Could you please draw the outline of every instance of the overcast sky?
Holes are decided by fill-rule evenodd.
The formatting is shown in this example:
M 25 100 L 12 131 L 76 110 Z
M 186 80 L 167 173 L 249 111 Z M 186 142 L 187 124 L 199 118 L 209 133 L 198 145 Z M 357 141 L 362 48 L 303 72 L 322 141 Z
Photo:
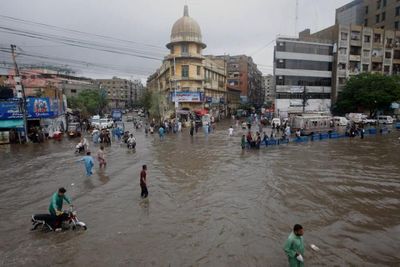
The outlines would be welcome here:
M 182 16 L 185 2 L 189 4 L 189 15 L 198 22 L 202 30 L 203 40 L 208 46 L 203 54 L 245 54 L 251 56 L 264 74 L 272 73 L 273 57 L 273 43 L 266 47 L 278 35 L 294 35 L 296 27 L 296 0 L 165 0 L 103 0 L 0 0 L 0 15 L 38 22 L 65 28 L 132 41 L 131 43 L 78 34 L 36 25 L 14 21 L 0 16 L 0 27 L 44 34 L 54 34 L 103 45 L 135 50 L 135 54 L 155 58 L 161 58 L 169 52 L 164 46 L 169 40 L 171 28 L 174 22 Z M 10 43 L 15 44 L 25 52 L 61 58 L 74 59 L 89 63 L 102 64 L 102 68 L 82 63 L 74 65 L 69 62 L 66 64 L 78 70 L 78 74 L 96 78 L 118 76 L 126 78 L 139 78 L 143 80 L 161 64 L 161 60 L 156 60 L 106 52 L 13 35 L 0 30 L 0 47 L 9 47 Z M 309 28 L 314 32 L 334 24 L 335 9 L 349 2 L 349 0 L 299 0 L 297 30 Z M 22 64 L 32 60 L 36 63 L 48 62 L 48 59 L 30 59 L 22 56 L 17 59 Z M 0 51 L 0 66 L 7 67 L 1 62 L 10 62 L 10 55 Z M 57 64 L 62 64 L 62 59 L 53 61 Z M 0 69 L 0 73 L 4 73 L 6 69 Z M 109 65 L 111 69 L 106 69 Z

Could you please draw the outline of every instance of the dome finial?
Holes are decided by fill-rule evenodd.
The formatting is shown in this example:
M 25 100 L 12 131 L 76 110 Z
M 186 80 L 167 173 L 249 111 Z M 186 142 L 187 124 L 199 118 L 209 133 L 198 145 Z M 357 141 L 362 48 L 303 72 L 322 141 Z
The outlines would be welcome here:
M 184 9 L 184 16 L 189 16 L 188 5 L 185 4 Z

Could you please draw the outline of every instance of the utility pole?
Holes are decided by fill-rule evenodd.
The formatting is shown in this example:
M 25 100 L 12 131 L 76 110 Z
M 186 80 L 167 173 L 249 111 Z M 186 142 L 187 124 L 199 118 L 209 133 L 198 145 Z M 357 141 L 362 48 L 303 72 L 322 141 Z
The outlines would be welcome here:
M 17 96 L 18 98 L 22 98 L 22 102 L 21 109 L 23 114 L 24 128 L 24 132 L 25 142 L 28 142 L 27 119 L 27 112 L 25 91 L 19 71 L 18 65 L 17 65 L 15 52 L 16 46 L 11 44 L 12 58 L 14 63 L 15 73 L 14 79 L 16 82 L 16 86 Z
M 302 102 L 303 106 L 303 113 L 305 113 L 305 108 L 307 101 L 306 90 L 306 86 L 304 86 L 303 91 L 303 104 Z
M 176 71 L 176 64 L 175 55 L 173 59 L 174 67 L 174 82 L 175 86 L 174 87 L 175 103 L 175 122 L 177 122 L 177 113 L 179 105 L 179 103 L 177 97 L 177 93 L 176 88 L 177 88 Z

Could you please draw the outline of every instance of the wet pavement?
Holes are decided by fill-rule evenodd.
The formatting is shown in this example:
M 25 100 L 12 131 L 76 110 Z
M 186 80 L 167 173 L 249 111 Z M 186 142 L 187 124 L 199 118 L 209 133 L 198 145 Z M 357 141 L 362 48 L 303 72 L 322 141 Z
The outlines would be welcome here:
M 0 146 L 0 266 L 265 266 L 287 266 L 283 245 L 294 224 L 299 223 L 305 227 L 306 266 L 400 266 L 400 132 L 354 139 L 328 140 L 242 151 L 240 147 L 240 130 L 231 138 L 227 135 L 228 121 L 218 126 L 218 130 L 207 137 L 201 132 L 191 139 L 187 131 L 177 135 L 167 135 L 166 140 L 161 142 L 156 134 L 146 137 L 141 129 L 136 135 L 138 143 L 136 152 L 128 151 L 125 146 L 114 143 L 106 149 L 108 165 L 105 171 L 99 171 L 97 161 L 94 176 L 86 178 L 83 163 L 74 163 L 79 157 L 74 155 L 74 148 L 79 139 L 65 139 L 61 142 L 50 141 L 44 144 Z M 66 187 L 78 211 L 78 217 L 88 225 L 88 230 L 80 232 L 69 231 L 58 233 L 30 232 L 30 217 L 32 213 L 46 213 L 51 195 L 60 186 Z M 139 174 L 142 164 L 148 164 L 149 200 L 140 200 Z M 315 243 L 321 250 L 315 253 L 308 247 Z M 91 151 L 96 152 L 98 148 L 91 143 Z

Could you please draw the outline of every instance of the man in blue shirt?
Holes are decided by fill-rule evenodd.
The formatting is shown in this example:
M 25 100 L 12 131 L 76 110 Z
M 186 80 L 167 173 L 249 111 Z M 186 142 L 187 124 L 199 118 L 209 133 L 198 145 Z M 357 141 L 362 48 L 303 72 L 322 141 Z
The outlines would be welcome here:
M 90 151 L 89 151 L 85 154 L 87 155 L 83 157 L 79 160 L 76 162 L 80 162 L 83 161 L 85 165 L 86 173 L 87 176 L 91 176 L 93 174 L 92 170 L 94 165 L 94 161 Z

